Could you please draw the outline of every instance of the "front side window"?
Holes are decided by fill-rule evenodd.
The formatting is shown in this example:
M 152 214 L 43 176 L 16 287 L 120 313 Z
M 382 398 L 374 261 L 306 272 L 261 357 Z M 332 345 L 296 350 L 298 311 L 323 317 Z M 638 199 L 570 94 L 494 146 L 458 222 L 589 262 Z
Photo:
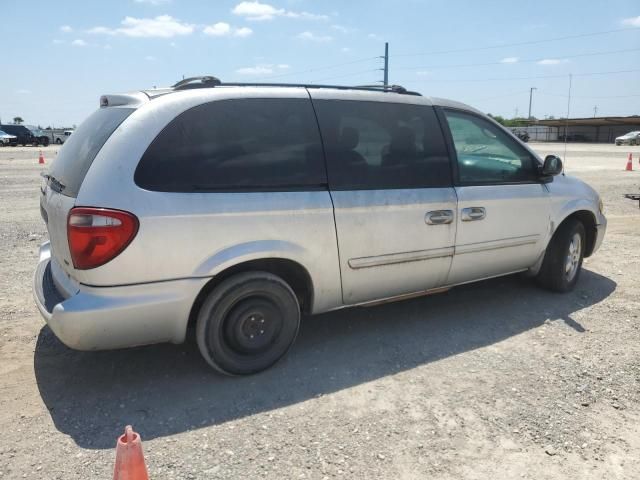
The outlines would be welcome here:
M 444 110 L 452 136 L 457 156 L 459 179 L 462 184 L 507 183 L 529 182 L 537 180 L 537 161 L 530 153 L 507 134 L 492 123 L 480 117 L 470 114 L 457 111 Z
M 153 141 L 143 156 L 136 170 L 134 180 L 139 186 L 150 190 L 187 192 L 206 191 L 287 190 L 295 189 L 326 188 L 326 175 L 319 132 L 310 100 L 304 99 L 245 99 L 223 100 L 203 104 L 186 111 L 171 121 Z
M 390 189 L 402 189 L 432 187 L 443 187 L 451 185 L 450 164 L 443 135 L 433 107 L 407 104 L 336 100 L 314 100 L 326 153 L 330 188 L 337 190 Z

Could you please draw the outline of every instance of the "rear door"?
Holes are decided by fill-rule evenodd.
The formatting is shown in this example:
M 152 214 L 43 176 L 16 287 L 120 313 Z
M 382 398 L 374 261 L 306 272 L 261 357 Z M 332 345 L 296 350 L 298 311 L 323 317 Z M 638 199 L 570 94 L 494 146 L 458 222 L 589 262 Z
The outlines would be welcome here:
M 344 303 L 353 304 L 419 292 L 442 285 L 446 280 L 454 250 L 456 197 L 451 182 L 449 161 L 443 135 L 432 106 L 370 101 L 336 99 L 321 91 L 311 91 L 324 143 L 337 232 Z
M 550 200 L 548 188 L 541 183 L 538 171 L 538 160 L 523 146 L 501 128 L 482 116 L 466 111 L 444 109 L 445 124 L 449 127 L 456 158 L 454 165 L 456 189 L 458 200 L 456 247 L 448 283 L 453 284 L 461 283 L 522 270 L 532 266 L 543 252 L 550 227 Z

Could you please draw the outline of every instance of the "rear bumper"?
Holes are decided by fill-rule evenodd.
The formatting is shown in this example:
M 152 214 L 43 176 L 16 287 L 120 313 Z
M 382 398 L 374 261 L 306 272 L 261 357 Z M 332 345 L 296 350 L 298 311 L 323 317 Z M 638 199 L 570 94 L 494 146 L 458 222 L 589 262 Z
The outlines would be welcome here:
M 197 295 L 208 279 L 204 278 L 179 280 L 115 287 L 90 287 L 81 285 L 78 293 L 66 298 L 58 291 L 53 280 L 48 242 L 41 246 L 41 255 L 34 277 L 33 291 L 36 304 L 46 322 L 57 337 L 70 348 L 81 350 L 97 350 L 121 348 L 147 344 L 167 342 L 180 343 L 184 341 L 190 311 Z

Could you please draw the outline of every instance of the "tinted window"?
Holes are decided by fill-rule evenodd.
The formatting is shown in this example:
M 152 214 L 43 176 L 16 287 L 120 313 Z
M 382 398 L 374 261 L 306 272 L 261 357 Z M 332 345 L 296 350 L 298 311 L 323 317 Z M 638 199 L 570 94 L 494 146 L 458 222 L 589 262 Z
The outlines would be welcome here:
M 115 130 L 134 110 L 129 108 L 112 107 L 99 109 L 89 116 L 76 130 L 74 134 L 66 141 L 49 169 L 49 174 L 65 187 L 61 193 L 70 196 L 75 197 L 94 159 L 107 140 Z
M 326 152 L 330 186 L 334 189 L 372 189 L 437 187 L 450 185 L 451 179 L 448 155 L 440 126 L 432 107 L 378 102 L 315 100 L 315 104 Z
M 310 101 L 305 99 L 238 99 L 212 102 L 194 107 L 175 118 L 156 138 L 142 157 L 135 174 L 135 181 L 140 186 L 151 190 L 170 191 L 282 190 L 320 188 L 327 183 L 319 133 Z
M 503 130 L 487 120 L 471 114 L 453 111 L 445 111 L 447 120 L 451 131 L 456 152 L 460 182 L 465 183 L 507 183 L 537 180 L 537 162 L 529 152 Z

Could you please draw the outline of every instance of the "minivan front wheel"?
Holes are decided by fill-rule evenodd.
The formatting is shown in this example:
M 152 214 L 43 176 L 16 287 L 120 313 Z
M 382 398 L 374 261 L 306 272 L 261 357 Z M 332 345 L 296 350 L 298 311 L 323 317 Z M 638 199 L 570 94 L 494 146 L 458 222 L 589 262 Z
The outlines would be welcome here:
M 210 292 L 204 300 L 197 317 L 196 336 L 199 349 L 206 361 L 217 370 L 227 375 L 245 375 L 259 372 L 270 367 L 286 354 L 296 338 L 300 323 L 300 308 L 296 295 L 288 284 L 278 276 L 265 272 L 247 272 L 228 278 Z
M 538 280 L 541 285 L 551 290 L 562 293 L 571 291 L 575 287 L 581 271 L 585 248 L 585 229 L 583 224 L 575 219 L 568 219 L 557 230 L 547 248 L 541 269 L 538 275 Z

